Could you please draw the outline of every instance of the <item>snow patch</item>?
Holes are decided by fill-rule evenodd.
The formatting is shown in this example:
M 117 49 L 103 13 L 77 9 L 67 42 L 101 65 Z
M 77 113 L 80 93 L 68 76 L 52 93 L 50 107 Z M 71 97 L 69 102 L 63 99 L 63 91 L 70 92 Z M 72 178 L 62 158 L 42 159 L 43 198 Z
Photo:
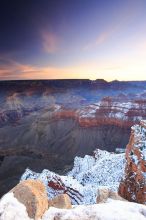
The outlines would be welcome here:
M 7 193 L 5 196 L 4 195 L 0 201 L 0 220 L 31 220 L 31 218 L 29 218 L 26 210 L 26 207 L 15 198 L 12 192 L 11 193 Z

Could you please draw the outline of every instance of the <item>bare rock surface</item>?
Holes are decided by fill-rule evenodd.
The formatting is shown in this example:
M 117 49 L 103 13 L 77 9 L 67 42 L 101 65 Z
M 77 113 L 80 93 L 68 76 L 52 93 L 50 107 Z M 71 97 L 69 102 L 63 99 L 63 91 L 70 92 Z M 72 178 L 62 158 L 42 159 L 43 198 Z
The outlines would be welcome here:
M 48 201 L 49 208 L 50 207 L 54 207 L 62 209 L 68 209 L 72 208 L 70 197 L 66 194 L 62 194 L 57 196 L 53 199 Z
M 21 182 L 12 189 L 11 192 L 13 192 L 15 198 L 21 203 L 25 205 L 28 215 L 30 218 L 39 219 L 44 213 L 48 208 L 48 199 L 45 187 L 41 181 L 37 180 L 27 180 Z
M 98 189 L 96 201 L 97 205 L 99 203 L 103 203 L 108 202 L 106 201 L 110 198 L 114 200 L 119 200 L 124 201 L 125 199 L 118 195 L 118 193 L 113 191 L 108 188 L 104 187 L 102 187 Z

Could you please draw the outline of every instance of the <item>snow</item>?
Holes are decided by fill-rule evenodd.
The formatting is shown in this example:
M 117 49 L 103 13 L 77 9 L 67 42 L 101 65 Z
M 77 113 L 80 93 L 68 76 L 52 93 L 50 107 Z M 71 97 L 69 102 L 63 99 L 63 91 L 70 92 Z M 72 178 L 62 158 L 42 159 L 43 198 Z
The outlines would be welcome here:
M 133 162 L 137 165 L 138 165 L 139 161 L 137 155 L 132 155 L 131 158 Z
M 98 109 L 109 109 L 108 117 L 117 119 L 121 119 L 128 120 L 128 118 L 127 114 L 129 111 L 130 110 L 135 110 L 140 111 L 140 107 L 141 108 L 139 104 L 131 101 L 123 102 L 117 102 L 113 101 L 110 103 L 109 103 L 105 101 L 100 101 L 95 103 L 94 103 L 87 106 L 76 111 L 76 113 L 79 117 L 80 118 L 96 118 L 96 113 Z M 133 116 L 133 121 L 141 120 L 143 118 L 139 115 L 135 115 L 137 116 Z M 145 108 L 144 106 L 143 108 Z
M 44 215 L 42 219 L 43 220 L 52 220 L 56 219 L 61 220 L 90 220 L 88 219 L 97 220 L 130 220 L 128 219 L 135 220 L 145 220 L 146 218 L 146 206 L 134 203 L 119 201 L 115 201 L 111 199 L 109 199 L 107 203 L 91 205 L 89 206 L 80 205 L 75 207 L 75 208 L 68 210 L 63 209 L 59 209 L 51 207 Z
M 31 220 L 31 218 L 29 218 L 26 210 L 26 207 L 15 198 L 12 192 L 11 193 L 7 193 L 0 201 L 0 220 Z
M 142 172 L 142 174 L 146 180 L 146 172 Z
M 119 183 L 124 173 L 125 165 L 125 154 L 118 154 L 110 153 L 106 151 L 103 151 L 98 149 L 95 153 L 95 158 L 93 163 L 93 157 L 90 156 L 82 158 L 78 157 L 75 158 L 73 170 L 68 173 L 69 176 L 72 176 L 78 180 L 81 184 L 86 185 L 91 184 L 89 185 L 106 186 L 116 191 L 119 185 Z
M 48 194 L 49 198 L 54 198 L 56 195 L 64 193 L 67 189 L 68 194 L 72 200 L 72 204 L 92 204 L 96 203 L 96 199 L 99 187 L 105 187 L 105 186 L 113 191 L 117 191 L 120 181 L 124 174 L 125 164 L 125 154 L 117 154 L 111 153 L 97 149 L 94 153 L 94 156 L 87 155 L 83 158 L 77 156 L 74 161 L 74 166 L 72 170 L 65 176 L 61 176 L 55 173 L 45 169 L 40 173 L 36 173 L 30 170 L 31 169 L 26 169 L 25 173 L 22 175 L 21 180 L 32 179 L 38 179 L 42 181 L 46 187 Z M 53 181 L 58 185 L 60 189 L 54 189 L 48 185 L 49 181 Z M 74 193 L 74 189 L 76 192 L 78 193 Z
M 108 199 L 106 203 L 90 205 L 81 205 L 75 206 L 71 209 L 60 209 L 52 207 L 49 208 L 44 214 L 42 218 L 42 220 L 52 220 L 56 219 L 61 220 L 90 220 L 88 219 L 97 220 L 130 220 L 128 219 L 135 220 L 145 220 L 146 218 L 146 206 L 144 205 L 139 204 L 130 202 L 113 200 L 112 199 Z M 19 202 L 14 196 L 12 192 L 11 193 L 7 193 L 0 201 L 0 220 L 34 220 L 30 218 L 29 218 L 24 205 Z
M 134 146 L 140 149 L 141 154 L 141 158 L 144 160 L 146 160 L 146 120 L 142 120 L 141 123 L 143 125 L 136 125 L 132 127 L 132 129 L 134 133 L 135 140 L 135 144 Z

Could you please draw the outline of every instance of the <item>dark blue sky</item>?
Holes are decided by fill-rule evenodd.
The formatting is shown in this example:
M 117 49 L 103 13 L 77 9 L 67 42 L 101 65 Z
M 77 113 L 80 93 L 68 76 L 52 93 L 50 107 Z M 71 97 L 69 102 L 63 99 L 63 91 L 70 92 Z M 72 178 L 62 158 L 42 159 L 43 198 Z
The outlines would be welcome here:
M 47 78 L 104 78 L 108 80 L 117 79 L 144 79 L 146 71 L 145 61 L 146 57 L 146 0 L 53 0 L 0 0 L 0 79 Z

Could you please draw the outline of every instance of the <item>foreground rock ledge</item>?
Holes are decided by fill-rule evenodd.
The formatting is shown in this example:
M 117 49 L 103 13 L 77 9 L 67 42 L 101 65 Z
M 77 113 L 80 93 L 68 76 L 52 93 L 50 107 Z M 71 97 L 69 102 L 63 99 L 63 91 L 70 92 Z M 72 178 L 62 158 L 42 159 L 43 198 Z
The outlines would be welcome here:
M 129 202 L 108 199 L 106 203 L 97 204 L 91 205 L 78 205 L 74 207 L 76 208 L 70 209 L 59 209 L 52 207 L 47 211 L 45 213 L 42 219 L 43 220 L 145 220 L 146 218 L 146 206 L 140 204 Z
M 27 212 L 29 217 L 35 219 L 35 220 L 41 218 L 44 213 L 48 208 L 48 202 L 47 193 L 44 185 L 41 181 L 37 180 L 28 180 L 21 182 L 12 189 L 11 192 L 13 192 L 15 198 L 21 203 L 25 205 Z
M 106 203 L 103 203 L 91 205 L 78 205 L 71 209 L 60 209 L 52 207 L 49 208 L 44 214 L 40 220 L 98 220 L 145 220 L 146 218 L 146 207 L 145 205 L 129 202 L 108 199 Z M 26 211 L 26 207 L 15 198 L 12 192 L 8 192 L 0 201 L 0 220 L 36 220 L 36 219 L 28 217 L 28 215 Z

